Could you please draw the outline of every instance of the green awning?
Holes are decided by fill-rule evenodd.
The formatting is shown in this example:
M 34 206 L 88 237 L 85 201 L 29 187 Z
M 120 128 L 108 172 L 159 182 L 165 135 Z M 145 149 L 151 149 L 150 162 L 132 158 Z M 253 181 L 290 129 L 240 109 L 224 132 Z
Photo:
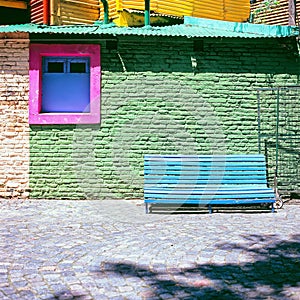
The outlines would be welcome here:
M 150 36 L 173 37 L 202 38 L 216 38 L 220 37 L 227 38 L 279 38 L 297 36 L 299 35 L 299 27 L 291 26 L 267 25 L 221 21 L 190 17 L 184 17 L 184 24 L 168 26 L 132 27 L 116 27 L 113 23 L 106 25 L 101 23 L 92 25 L 75 25 L 53 26 L 33 24 L 9 25 L 0 26 L 0 33 L 24 32 L 32 34 L 64 34 L 87 35 L 110 36 Z

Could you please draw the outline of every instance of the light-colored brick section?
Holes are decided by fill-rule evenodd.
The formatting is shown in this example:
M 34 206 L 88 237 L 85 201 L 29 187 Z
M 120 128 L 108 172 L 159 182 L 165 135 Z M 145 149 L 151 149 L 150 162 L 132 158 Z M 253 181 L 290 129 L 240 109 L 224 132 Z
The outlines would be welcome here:
M 27 34 L 13 33 L 0 35 L 0 130 L 0 197 L 28 197 L 29 181 L 29 136 L 28 113 L 28 101 L 29 79 L 28 71 L 29 49 L 29 38 Z

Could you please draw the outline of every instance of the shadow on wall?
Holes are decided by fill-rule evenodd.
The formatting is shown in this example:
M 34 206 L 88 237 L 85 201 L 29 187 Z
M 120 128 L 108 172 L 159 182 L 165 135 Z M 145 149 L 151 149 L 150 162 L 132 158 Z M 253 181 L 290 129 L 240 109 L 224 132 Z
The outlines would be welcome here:
M 154 40 L 146 37 L 138 41 L 135 40 L 119 39 L 118 50 L 109 50 L 104 47 L 102 49 L 101 67 L 103 71 L 120 72 L 152 72 L 156 73 L 163 72 L 172 73 L 176 72 L 183 73 L 233 73 L 240 74 L 244 73 L 261 74 L 281 74 L 300 75 L 299 66 L 299 54 L 295 38 L 287 38 L 275 39 L 271 38 L 265 39 L 219 38 L 209 38 L 201 40 L 203 44 L 202 48 L 197 47 L 199 40 L 190 40 L 175 38 L 167 40 L 161 39 Z
M 0 25 L 6 25 L 17 24 L 30 23 L 30 17 L 29 10 L 19 9 L 3 7 L 1 5 L 0 10 Z
M 244 245 L 232 243 L 218 245 L 219 249 L 228 250 L 239 250 L 244 253 L 253 257 L 253 261 L 244 263 L 208 264 L 199 264 L 192 268 L 181 269 L 177 268 L 173 268 L 169 271 L 165 266 L 151 269 L 144 266 L 135 265 L 128 263 L 104 263 L 98 271 L 108 273 L 112 278 L 122 276 L 126 278 L 134 278 L 139 280 L 149 288 L 145 295 L 147 299 L 153 299 L 162 295 L 168 295 L 173 299 L 291 299 L 297 299 L 296 288 L 299 293 L 300 273 L 300 235 L 295 235 L 288 241 L 279 241 L 276 235 L 264 236 L 252 235 L 245 238 L 247 242 Z

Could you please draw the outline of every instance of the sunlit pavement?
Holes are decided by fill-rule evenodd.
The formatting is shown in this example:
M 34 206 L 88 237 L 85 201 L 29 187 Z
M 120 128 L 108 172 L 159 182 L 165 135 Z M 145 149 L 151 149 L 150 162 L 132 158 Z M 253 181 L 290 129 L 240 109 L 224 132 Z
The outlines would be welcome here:
M 162 299 L 300 299 L 300 206 L 286 205 L 276 213 L 253 213 L 177 214 L 145 214 L 142 203 L 118 201 L 59 201 L 1 200 L 0 221 L 0 299 Z

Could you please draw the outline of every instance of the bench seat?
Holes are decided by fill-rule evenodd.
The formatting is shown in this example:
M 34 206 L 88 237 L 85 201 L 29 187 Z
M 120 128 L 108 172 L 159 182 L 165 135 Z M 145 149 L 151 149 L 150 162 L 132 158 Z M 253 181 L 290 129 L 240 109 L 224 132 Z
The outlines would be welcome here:
M 253 155 L 203 155 L 199 156 L 167 155 L 145 155 L 144 160 L 144 199 L 146 207 L 146 213 L 149 213 L 149 205 L 160 204 L 175 204 L 179 205 L 188 204 L 193 204 L 207 206 L 211 214 L 213 205 L 233 205 L 256 204 L 272 204 L 272 209 L 274 212 L 275 195 L 272 189 L 267 187 L 266 170 L 266 165 L 264 156 L 260 154 Z

